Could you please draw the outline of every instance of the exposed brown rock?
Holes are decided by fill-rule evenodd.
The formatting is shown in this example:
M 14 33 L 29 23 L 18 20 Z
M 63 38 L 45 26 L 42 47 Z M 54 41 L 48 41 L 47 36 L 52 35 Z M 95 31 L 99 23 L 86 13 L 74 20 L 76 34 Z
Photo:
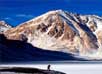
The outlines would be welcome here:
M 76 33 L 74 32 L 70 26 L 68 26 L 68 25 L 65 21 L 64 26 L 64 33 L 63 31 L 64 35 L 62 39 L 62 40 L 66 39 L 67 40 L 73 40 L 74 37 Z
M 89 24 L 89 28 L 90 28 L 92 32 L 96 31 L 97 27 L 96 23 L 94 21 L 90 21 Z
M 97 38 L 100 46 L 101 44 L 102 46 L 102 30 L 98 30 L 100 31 L 97 31 Z

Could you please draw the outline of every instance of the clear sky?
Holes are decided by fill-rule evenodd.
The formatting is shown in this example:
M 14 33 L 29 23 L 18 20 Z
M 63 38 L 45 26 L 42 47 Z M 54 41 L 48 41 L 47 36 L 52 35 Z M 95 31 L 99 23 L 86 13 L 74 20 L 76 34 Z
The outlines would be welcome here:
M 93 14 L 102 16 L 102 0 L 0 0 L 0 20 L 4 20 L 10 24 L 14 26 L 15 26 L 21 23 L 33 18 L 42 14 L 48 11 L 53 10 L 60 9 L 65 10 L 71 12 L 83 14 Z

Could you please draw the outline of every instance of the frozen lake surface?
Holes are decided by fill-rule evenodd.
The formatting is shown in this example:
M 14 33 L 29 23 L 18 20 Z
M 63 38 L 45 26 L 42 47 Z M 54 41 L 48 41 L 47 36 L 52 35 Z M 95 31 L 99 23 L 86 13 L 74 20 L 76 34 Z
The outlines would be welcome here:
M 63 72 L 67 74 L 102 74 L 102 64 L 51 64 L 51 70 L 54 70 Z M 16 67 L 14 66 L 19 67 L 29 67 L 34 68 L 47 69 L 48 64 L 19 64 L 15 65 L 17 64 L 13 64 L 11 65 L 1 65 L 1 67 Z M 5 74 L 6 74 L 6 73 L 5 72 Z

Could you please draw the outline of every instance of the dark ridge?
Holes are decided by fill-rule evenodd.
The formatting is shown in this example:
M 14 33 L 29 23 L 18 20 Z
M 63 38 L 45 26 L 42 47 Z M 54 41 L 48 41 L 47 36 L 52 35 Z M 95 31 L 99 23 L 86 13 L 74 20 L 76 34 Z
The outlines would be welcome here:
M 0 69 L 1 72 L 12 72 L 25 73 L 36 73 L 41 72 L 39 73 L 44 73 L 42 70 L 34 68 L 25 68 L 17 67 L 13 67 L 15 68 L 10 68 Z
M 28 73 L 26 74 L 31 73 L 29 74 L 33 73 L 36 74 L 34 73 L 39 74 L 66 74 L 58 71 L 50 70 L 46 70 L 34 68 L 29 68 L 17 67 L 13 67 L 11 68 L 2 68 L 1 67 L 0 72 L 4 73 L 2 72 L 16 72 L 17 74 L 20 73 Z

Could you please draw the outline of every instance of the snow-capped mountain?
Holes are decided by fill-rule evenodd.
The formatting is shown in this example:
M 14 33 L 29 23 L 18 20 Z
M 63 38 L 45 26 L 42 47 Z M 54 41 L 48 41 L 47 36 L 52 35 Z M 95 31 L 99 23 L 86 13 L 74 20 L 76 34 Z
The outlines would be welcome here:
M 60 10 L 56 10 L 54 11 L 50 11 L 44 14 L 33 19 L 23 23 L 14 28 L 8 30 L 4 33 L 7 38 L 9 39 L 16 40 L 22 40 L 20 41 L 28 40 L 26 41 L 34 46 L 45 50 L 58 51 L 69 53 L 70 53 L 80 56 L 84 56 L 85 58 L 96 59 L 102 59 L 102 47 L 101 49 L 102 43 L 102 18 L 98 16 L 94 15 L 83 15 L 71 13 L 64 11 Z
M 6 31 L 12 27 L 9 25 L 4 21 L 0 21 L 0 33 L 4 33 L 2 32 Z

